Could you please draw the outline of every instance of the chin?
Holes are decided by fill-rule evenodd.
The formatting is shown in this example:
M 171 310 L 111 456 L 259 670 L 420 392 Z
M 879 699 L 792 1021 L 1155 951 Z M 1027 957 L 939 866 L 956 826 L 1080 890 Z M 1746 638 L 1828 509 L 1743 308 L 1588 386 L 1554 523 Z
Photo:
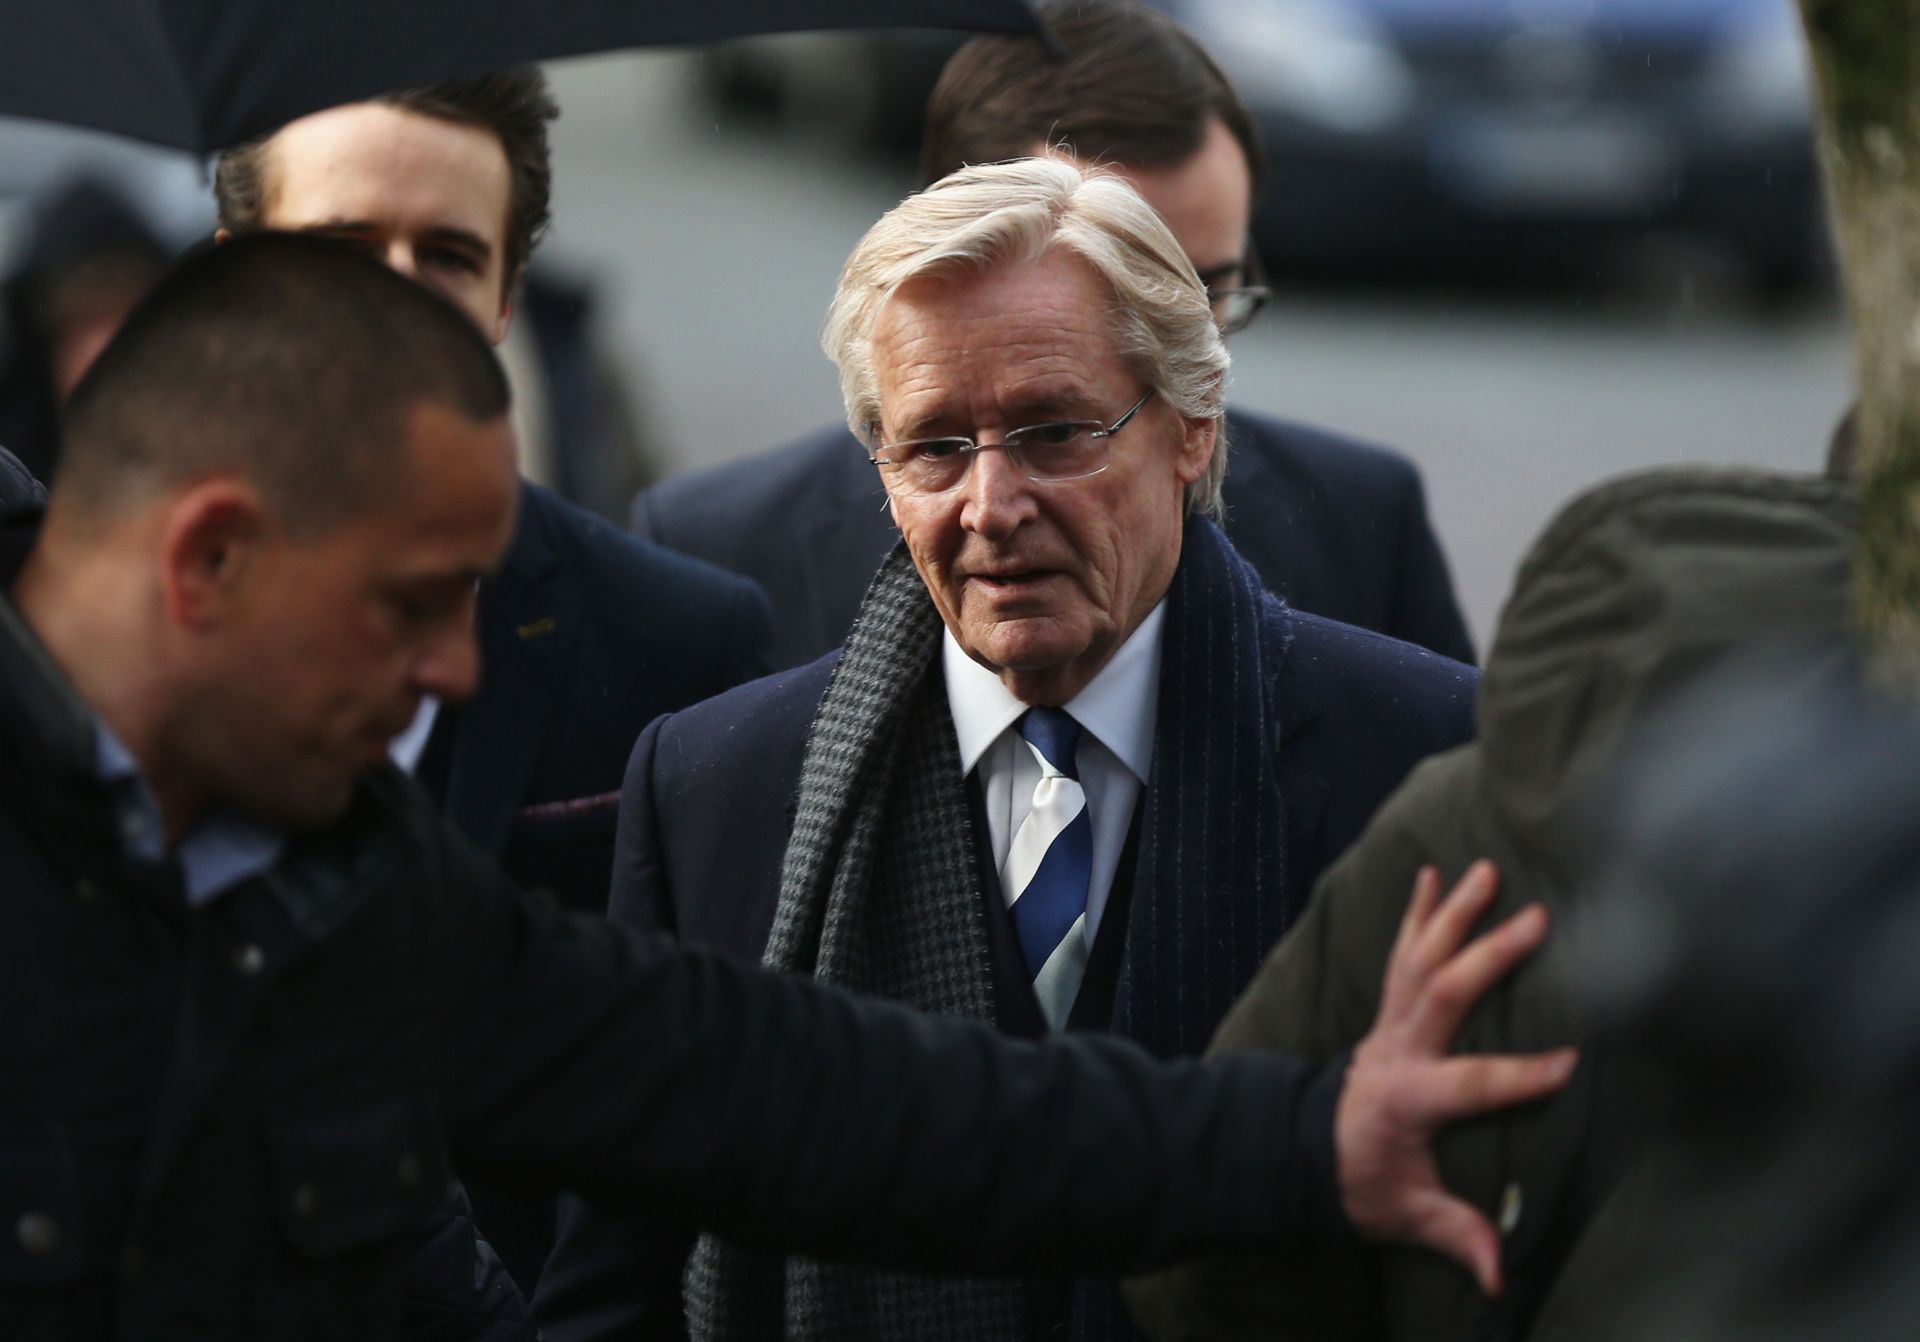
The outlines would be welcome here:
M 350 782 L 344 786 L 330 783 L 296 791 L 286 791 L 257 800 L 251 809 L 256 819 L 274 828 L 293 833 L 319 831 L 337 822 L 347 813 L 353 798 L 353 787 Z
M 983 636 L 964 645 L 972 655 L 1003 671 L 1038 674 L 1070 664 L 1086 650 L 1087 640 L 1074 638 L 1049 623 L 1043 628 L 996 626 Z M 1034 621 L 1015 621 L 1015 626 L 1030 626 Z

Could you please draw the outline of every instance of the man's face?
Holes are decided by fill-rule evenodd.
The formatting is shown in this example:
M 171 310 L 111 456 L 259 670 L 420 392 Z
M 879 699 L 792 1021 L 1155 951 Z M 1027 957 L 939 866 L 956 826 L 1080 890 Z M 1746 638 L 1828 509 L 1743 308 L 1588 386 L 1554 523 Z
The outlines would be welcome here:
M 1052 483 L 1031 482 L 1000 450 L 979 452 L 959 488 L 941 495 L 891 495 L 891 510 L 932 599 L 961 647 L 1027 703 L 1064 704 L 1086 685 L 1163 596 L 1179 558 L 1186 486 L 1203 475 L 1213 448 L 1213 423 L 1186 420 L 1155 396 L 1111 442 L 1110 465 L 1099 475 Z M 1087 264 L 1063 250 L 976 276 L 916 281 L 902 287 L 881 312 L 873 337 L 884 443 L 953 435 L 995 444 L 1012 429 L 1057 420 L 1115 421 L 1148 390 L 1118 356 L 1110 328 L 1111 290 Z
M 1217 292 L 1246 284 L 1243 264 L 1252 211 L 1252 177 L 1243 150 L 1223 122 L 1216 118 L 1209 121 L 1200 149 L 1179 164 L 1159 169 L 1113 164 L 1115 173 L 1134 187 L 1161 216 L 1208 288 Z
M 509 540 L 518 488 L 511 431 L 505 417 L 479 425 L 440 405 L 423 404 L 412 414 L 391 499 L 372 514 L 317 537 L 289 537 L 269 524 L 245 552 L 216 624 L 199 648 L 202 692 L 175 734 L 179 752 L 195 754 L 194 775 L 211 780 L 214 795 L 272 824 L 297 830 L 324 825 L 343 812 L 357 776 L 385 759 L 391 740 L 410 724 L 425 693 L 456 701 L 472 694 L 479 665 L 472 627 L 477 579 L 492 568 Z
M 506 155 L 497 137 L 485 128 L 373 103 L 362 103 L 326 110 L 291 123 L 272 138 L 266 152 L 262 224 L 271 229 L 319 233 L 360 245 L 378 260 L 429 285 L 466 311 L 493 343 L 504 338 L 511 313 L 507 297 L 513 276 L 505 274 L 505 247 L 511 184 Z

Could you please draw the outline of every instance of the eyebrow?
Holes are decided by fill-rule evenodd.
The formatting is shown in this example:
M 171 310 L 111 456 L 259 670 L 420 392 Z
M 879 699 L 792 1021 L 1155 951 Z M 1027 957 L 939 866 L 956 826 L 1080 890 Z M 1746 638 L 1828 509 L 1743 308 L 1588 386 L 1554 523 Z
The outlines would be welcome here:
M 438 226 L 426 231 L 425 237 L 431 241 L 458 246 L 484 257 L 491 257 L 493 248 L 485 238 L 470 230 L 453 226 Z M 305 225 L 297 231 L 307 233 L 328 234 L 337 233 L 362 233 L 376 230 L 381 226 L 371 219 L 331 218 Z
M 1010 424 L 1009 429 L 1021 428 L 1069 417 L 1080 408 L 1076 393 L 1063 389 L 1057 390 L 1049 388 L 1036 395 L 1011 398 L 1010 404 L 1017 408 L 1018 423 Z M 936 411 L 908 421 L 898 436 L 889 438 L 878 434 L 883 443 L 902 443 L 938 438 L 973 438 L 977 436 L 979 426 L 972 426 L 964 431 L 928 432 L 931 426 L 940 423 L 946 412 Z
M 390 582 L 394 589 L 419 590 L 455 590 L 476 585 L 491 576 L 491 571 L 467 563 L 455 569 L 425 571 L 395 575 Z

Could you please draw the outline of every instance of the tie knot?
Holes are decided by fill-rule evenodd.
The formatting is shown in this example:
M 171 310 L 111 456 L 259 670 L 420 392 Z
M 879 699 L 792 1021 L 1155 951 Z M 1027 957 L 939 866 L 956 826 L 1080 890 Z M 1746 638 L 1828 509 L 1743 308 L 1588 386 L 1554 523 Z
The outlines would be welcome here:
M 1023 738 L 1054 771 L 1068 778 L 1077 780 L 1076 749 L 1082 726 L 1062 708 L 1036 707 L 1028 710 L 1019 720 L 1018 729 Z

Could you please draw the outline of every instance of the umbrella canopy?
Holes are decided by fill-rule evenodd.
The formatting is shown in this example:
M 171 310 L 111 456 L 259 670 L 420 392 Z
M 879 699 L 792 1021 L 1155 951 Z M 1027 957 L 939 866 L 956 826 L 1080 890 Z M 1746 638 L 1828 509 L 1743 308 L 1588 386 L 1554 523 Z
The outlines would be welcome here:
M 31 117 L 103 130 L 205 154 L 265 133 L 307 112 L 389 91 L 504 66 L 625 47 L 704 42 L 749 34 L 856 28 L 938 28 L 993 32 L 1040 31 L 1026 0 L 0 0 L 0 115 Z

